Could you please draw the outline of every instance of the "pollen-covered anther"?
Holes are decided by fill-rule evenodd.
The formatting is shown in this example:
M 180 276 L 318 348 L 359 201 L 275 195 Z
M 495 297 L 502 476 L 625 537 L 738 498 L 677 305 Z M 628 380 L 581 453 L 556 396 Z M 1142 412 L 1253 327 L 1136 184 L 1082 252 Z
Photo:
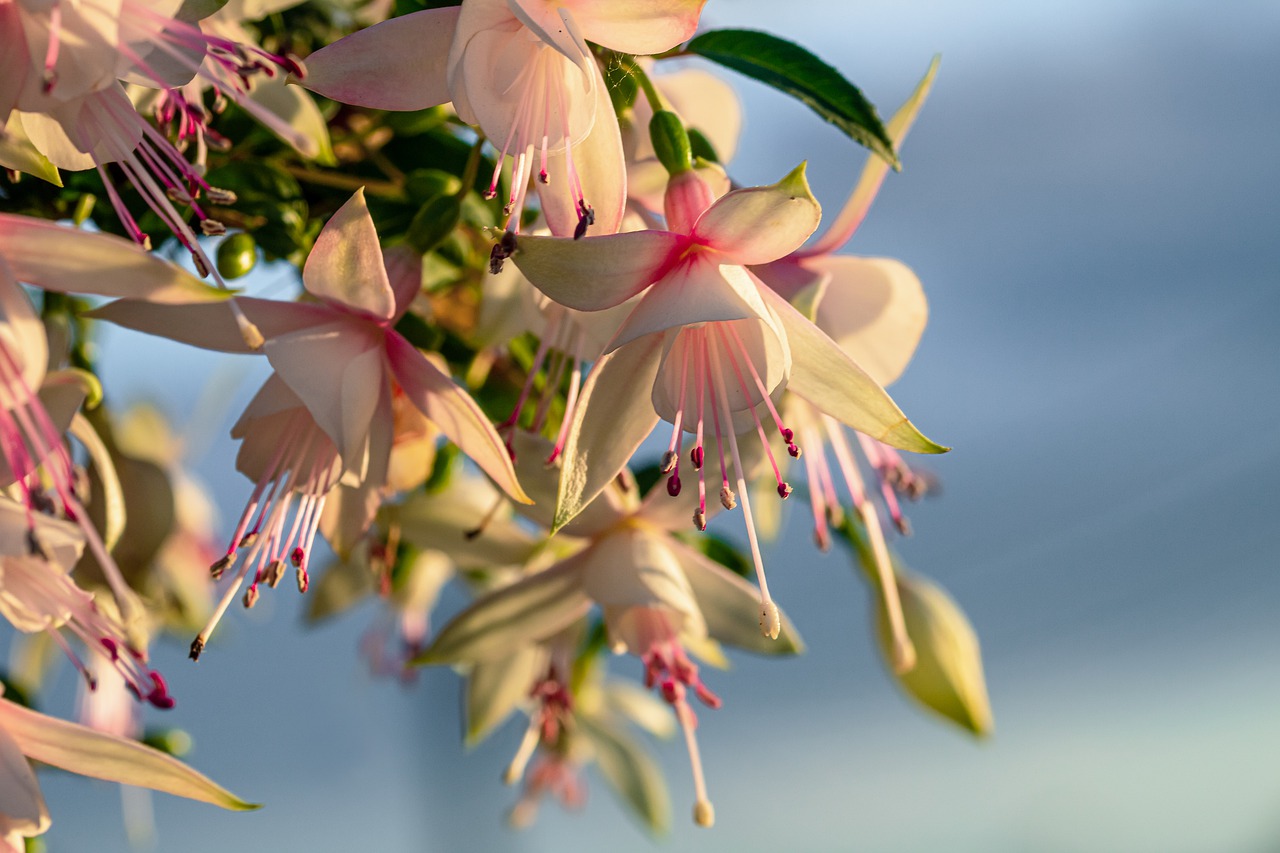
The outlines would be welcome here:
M 662 473 L 667 474 L 671 473 L 676 466 L 678 459 L 678 455 L 673 450 L 669 450 L 663 453 L 660 469 Z
M 189 658 L 194 661 L 198 660 L 202 653 L 205 647 L 206 641 L 203 637 L 197 636 L 191 643 L 189 651 Z
M 733 490 L 727 484 L 720 489 L 719 499 L 722 505 L 726 510 L 733 510 L 737 505 L 737 499 Z
M 243 604 L 246 609 L 250 609 L 254 607 L 258 601 L 260 595 L 257 583 L 252 583 L 246 590 L 243 599 Z
M 296 573 L 297 585 L 300 593 L 305 593 L 309 586 L 309 575 L 305 566 L 298 566 Z
M 696 528 L 700 531 L 705 531 L 707 524 L 707 517 L 705 511 L 699 509 L 694 511 L 693 516 L 693 521 Z
M 228 554 L 213 563 L 209 569 L 211 577 L 215 580 L 219 580 L 230 566 L 234 559 L 234 554 Z
M 505 260 L 511 256 L 516 249 L 516 236 L 513 230 L 506 230 L 491 250 L 489 267 L 490 273 L 496 275 L 502 271 Z
M 205 190 L 206 195 L 211 203 L 223 206 L 235 204 L 238 198 L 236 192 L 223 188 L 209 186 Z
M 216 220 L 210 219 L 203 219 L 200 224 L 202 233 L 206 236 L 221 236 L 226 234 L 226 226 L 222 223 Z
M 267 567 L 263 579 L 271 588 L 276 588 L 284 576 L 286 569 L 284 561 L 276 559 L 272 561 Z

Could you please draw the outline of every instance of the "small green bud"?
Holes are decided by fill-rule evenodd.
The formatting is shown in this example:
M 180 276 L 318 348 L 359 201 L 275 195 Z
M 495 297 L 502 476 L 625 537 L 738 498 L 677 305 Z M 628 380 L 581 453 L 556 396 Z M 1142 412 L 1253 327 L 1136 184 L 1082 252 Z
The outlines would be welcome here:
M 692 170 L 694 164 L 690 139 L 678 115 L 668 110 L 661 110 L 654 113 L 649 126 L 651 140 L 658 159 L 672 176 Z
M 461 217 L 462 200 L 456 195 L 438 195 L 424 203 L 412 220 L 406 235 L 407 240 L 414 250 L 424 255 L 430 252 L 449 236 L 457 226 Z
M 217 271 L 226 279 L 234 279 L 244 276 L 255 267 L 257 259 L 257 247 L 252 234 L 240 232 L 226 238 L 219 243 L 216 255 Z
M 692 153 L 695 158 L 718 164 L 720 159 L 714 147 L 708 138 L 699 130 L 695 128 L 688 128 L 687 131 Z
M 91 193 L 82 193 L 78 199 L 71 217 L 74 224 L 78 227 L 83 225 L 91 216 L 97 200 L 95 195 Z
M 994 726 L 984 677 L 978 638 L 964 613 L 942 588 L 921 576 L 908 574 L 897 567 L 896 579 L 906 630 L 914 646 L 917 656 L 914 667 L 904 673 L 895 673 L 893 665 L 893 641 L 881 597 L 877 597 L 877 632 L 880 648 L 890 671 L 905 691 L 919 703 L 980 737 L 989 734 Z
M 412 170 L 405 178 L 405 193 L 411 199 L 425 198 L 430 199 L 439 195 L 453 195 L 458 193 L 461 188 L 461 178 L 441 169 L 424 168 Z

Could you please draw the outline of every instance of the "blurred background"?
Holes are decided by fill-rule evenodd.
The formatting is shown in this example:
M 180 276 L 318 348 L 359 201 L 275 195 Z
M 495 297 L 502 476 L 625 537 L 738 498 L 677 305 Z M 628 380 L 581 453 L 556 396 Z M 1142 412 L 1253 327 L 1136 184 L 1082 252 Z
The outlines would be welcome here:
M 944 484 L 941 496 L 910 508 L 915 535 L 897 546 L 906 563 L 939 580 L 966 610 L 981 638 L 996 723 L 994 737 L 980 743 L 910 706 L 880 666 L 869 629 L 870 602 L 846 555 L 814 550 L 803 510 L 768 554 L 773 589 L 810 646 L 802 659 L 768 662 L 735 655 L 733 672 L 707 675 L 726 707 L 701 716 L 700 738 L 718 823 L 710 832 L 692 826 L 689 769 L 678 741 L 658 747 L 672 787 L 673 830 L 659 849 L 595 783 L 586 812 L 567 816 L 549 802 L 531 831 L 508 831 L 502 817 L 517 795 L 498 781 L 524 726 L 513 722 L 468 756 L 459 744 L 458 682 L 449 671 L 424 671 L 411 689 L 370 677 L 355 647 L 373 616 L 370 606 L 314 631 L 301 629 L 301 598 L 284 587 L 223 623 L 219 644 L 195 666 L 171 643 L 156 655 L 180 707 L 150 722 L 181 725 L 196 738 L 189 762 L 265 809 L 242 815 L 157 796 L 158 850 L 641 850 L 1280 851 L 1280 594 L 1275 493 L 1280 474 L 1280 157 L 1280 5 L 1270 2 L 996 2 L 711 0 L 703 25 L 762 28 L 805 44 L 860 85 L 886 116 L 907 96 L 936 52 L 944 57 L 935 89 L 851 252 L 900 258 L 917 271 L 931 300 L 931 328 L 894 396 L 924 431 L 956 450 L 926 463 Z M 785 97 L 738 78 L 747 121 L 733 173 L 742 184 L 771 182 L 804 158 L 820 201 L 835 211 L 862 167 L 862 151 Z M 225 359 L 111 329 L 102 362 L 116 400 L 152 399 L 182 423 Z M 116 786 L 48 773 L 43 785 L 53 814 L 50 851 L 127 851 Z M 246 380 L 225 393 L 226 422 L 192 425 L 212 439 L 197 468 L 221 502 L 225 532 L 248 494 L 226 432 L 264 365 L 242 361 Z M 613 670 L 637 678 L 641 664 L 625 658 Z

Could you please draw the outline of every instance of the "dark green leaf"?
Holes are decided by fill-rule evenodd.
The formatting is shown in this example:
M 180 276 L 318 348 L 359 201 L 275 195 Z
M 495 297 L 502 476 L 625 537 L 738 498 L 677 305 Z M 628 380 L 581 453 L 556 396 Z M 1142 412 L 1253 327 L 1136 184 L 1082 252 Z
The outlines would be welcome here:
M 874 107 L 861 92 L 835 69 L 805 49 L 793 43 L 766 33 L 748 30 L 716 30 L 700 34 L 685 47 L 686 52 L 698 55 L 771 86 L 800 100 L 855 141 L 880 155 L 897 169 L 899 164 L 893 144 Z

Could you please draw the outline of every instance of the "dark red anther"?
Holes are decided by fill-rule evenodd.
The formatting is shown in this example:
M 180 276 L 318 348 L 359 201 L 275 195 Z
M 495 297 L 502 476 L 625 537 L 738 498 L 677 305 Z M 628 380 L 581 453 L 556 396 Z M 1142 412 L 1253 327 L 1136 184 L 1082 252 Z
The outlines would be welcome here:
M 799 446 L 793 442 L 792 443 L 788 443 L 787 448 L 789 455 L 793 458 L 799 458 L 801 455 L 801 450 Z
M 102 637 L 100 640 L 101 645 L 107 650 L 113 662 L 119 660 L 119 648 L 117 643 L 113 639 L 106 637 Z
M 678 474 L 673 473 L 667 480 L 667 491 L 670 496 L 675 497 L 679 495 L 681 490 L 681 482 Z
M 301 546 L 295 547 L 290 556 L 291 562 L 295 568 L 301 567 L 305 559 L 305 551 Z
M 777 492 L 782 499 L 785 499 L 789 497 L 792 491 L 791 487 L 785 482 L 780 482 L 777 488 Z
M 794 436 L 793 430 L 783 427 L 780 432 L 785 442 L 789 444 L 793 442 Z
M 704 460 L 704 450 L 701 445 L 697 445 L 691 449 L 690 458 L 695 470 L 701 470 Z
M 166 710 L 174 707 L 175 703 L 168 691 L 166 682 L 159 672 L 153 670 L 149 674 L 153 686 L 146 698 L 148 702 L 157 708 Z

